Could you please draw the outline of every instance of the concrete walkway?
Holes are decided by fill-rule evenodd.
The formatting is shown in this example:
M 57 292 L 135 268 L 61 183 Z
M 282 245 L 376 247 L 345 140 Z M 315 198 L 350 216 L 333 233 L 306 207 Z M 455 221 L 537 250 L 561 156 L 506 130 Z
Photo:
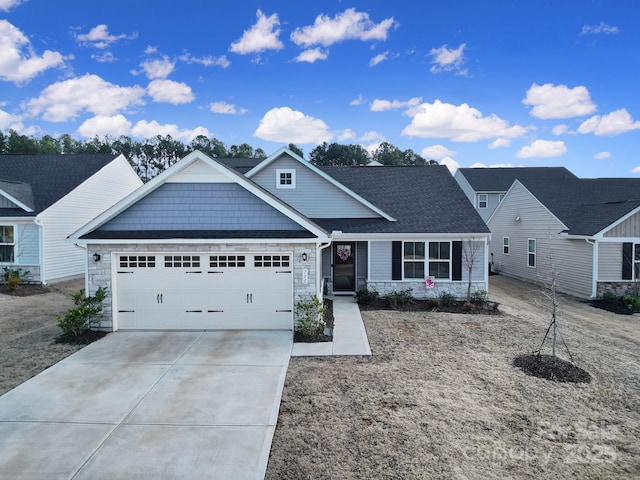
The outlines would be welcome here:
M 370 356 L 371 352 L 367 336 L 358 305 L 353 297 L 343 296 L 328 297 L 333 300 L 334 327 L 333 336 L 333 342 L 303 343 L 294 343 L 291 356 L 326 356 L 355 355 Z
M 208 332 L 116 332 L 88 346 L 0 397 L 0 479 L 159 479 L 262 479 L 265 473 L 292 346 L 291 332 L 285 331 L 214 331 Z

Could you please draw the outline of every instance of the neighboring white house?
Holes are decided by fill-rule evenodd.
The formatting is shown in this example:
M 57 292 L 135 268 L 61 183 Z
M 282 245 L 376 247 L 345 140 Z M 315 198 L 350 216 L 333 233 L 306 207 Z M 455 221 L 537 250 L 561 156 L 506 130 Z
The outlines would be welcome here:
M 465 246 L 475 251 L 477 262 L 471 276 L 472 291 L 488 289 L 488 250 L 489 230 L 444 166 L 396 167 L 316 167 L 284 147 L 253 166 L 245 160 L 211 158 L 196 150 L 72 234 L 72 240 L 87 247 L 89 294 L 103 286 L 108 290 L 100 329 L 293 329 L 295 302 L 316 295 L 321 298 L 324 293 L 352 295 L 361 288 L 376 288 L 380 294 L 412 288 L 414 296 L 425 298 L 448 292 L 464 298 L 470 276 L 462 258 Z
M 564 167 L 503 167 L 499 168 L 459 168 L 456 172 L 454 177 L 469 200 L 474 206 L 485 222 L 486 222 L 505 196 L 508 190 L 516 179 L 538 181 L 565 181 L 574 180 L 578 178 Z
M 141 181 L 124 156 L 97 154 L 64 155 L 0 155 L 0 268 L 7 267 L 30 272 L 24 280 L 45 284 L 57 280 L 84 275 L 86 268 L 86 251 L 66 241 L 69 235 L 100 213 L 142 185 Z
M 623 178 L 577 179 L 516 180 L 487 223 L 493 235 L 490 247 L 493 269 L 499 273 L 536 282 L 549 283 L 554 270 L 559 290 L 582 298 L 597 298 L 607 291 L 621 295 L 638 285 L 640 278 L 640 178 Z

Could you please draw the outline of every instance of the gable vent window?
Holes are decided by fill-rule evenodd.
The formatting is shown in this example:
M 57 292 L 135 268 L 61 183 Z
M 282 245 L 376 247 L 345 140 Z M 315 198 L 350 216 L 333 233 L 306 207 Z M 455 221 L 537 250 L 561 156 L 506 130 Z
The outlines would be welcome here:
M 125 268 L 155 268 L 156 264 L 156 256 L 119 256 L 119 266 Z
M 256 255 L 254 258 L 254 267 L 290 267 L 290 255 Z
M 277 188 L 282 189 L 292 189 L 296 188 L 296 173 L 295 169 L 276 169 L 276 184 Z
M 222 268 L 227 267 L 238 268 L 245 267 L 246 263 L 244 255 L 213 255 L 209 257 L 209 268 Z
M 200 267 L 200 256 L 164 256 L 164 264 L 165 268 L 180 267 Z

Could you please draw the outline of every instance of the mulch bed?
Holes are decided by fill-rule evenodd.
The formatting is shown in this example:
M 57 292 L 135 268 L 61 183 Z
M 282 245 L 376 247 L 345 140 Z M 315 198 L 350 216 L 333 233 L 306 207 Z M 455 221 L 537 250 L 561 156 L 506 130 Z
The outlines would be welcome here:
M 609 311 L 618 314 L 633 315 L 631 314 L 640 312 L 640 309 L 634 308 L 629 308 L 628 304 L 620 300 L 615 302 L 603 300 L 592 300 L 588 303 L 593 307 Z
M 87 345 L 96 341 L 106 336 L 110 332 L 86 330 L 81 334 L 76 336 L 69 334 L 62 334 L 55 339 L 55 343 L 60 344 L 83 345 Z
M 439 312 L 467 314 L 500 315 L 499 304 L 496 302 L 477 302 L 477 303 L 462 301 L 456 301 L 449 305 L 434 305 L 433 301 L 429 300 L 420 300 L 416 299 L 411 303 L 405 303 L 394 305 L 389 304 L 389 302 L 383 299 L 379 299 L 373 302 L 359 304 L 359 308 L 364 311 L 371 310 L 387 310 L 427 312 Z
M 561 383 L 590 383 L 591 377 L 589 373 L 569 362 L 556 357 L 555 359 L 550 355 L 531 354 L 517 357 L 513 360 L 513 365 L 519 368 L 528 375 Z
M 334 317 L 333 312 L 333 301 L 330 299 L 324 299 L 324 318 L 325 326 L 331 329 L 331 335 L 325 335 L 324 330 L 319 330 L 313 335 L 306 335 L 296 331 L 294 333 L 294 342 L 305 343 L 330 342 L 333 340 Z
M 0 285 L 0 294 L 12 296 L 23 297 L 48 293 L 52 290 L 42 285 L 38 284 L 22 284 L 18 286 L 15 290 L 10 290 L 6 284 L 4 285 Z

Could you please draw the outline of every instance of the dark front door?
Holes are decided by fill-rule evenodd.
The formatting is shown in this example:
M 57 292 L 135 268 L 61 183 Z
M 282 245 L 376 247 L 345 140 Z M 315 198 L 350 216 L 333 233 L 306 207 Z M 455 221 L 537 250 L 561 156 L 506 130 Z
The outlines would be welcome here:
M 351 242 L 333 243 L 333 292 L 355 292 L 355 243 Z

